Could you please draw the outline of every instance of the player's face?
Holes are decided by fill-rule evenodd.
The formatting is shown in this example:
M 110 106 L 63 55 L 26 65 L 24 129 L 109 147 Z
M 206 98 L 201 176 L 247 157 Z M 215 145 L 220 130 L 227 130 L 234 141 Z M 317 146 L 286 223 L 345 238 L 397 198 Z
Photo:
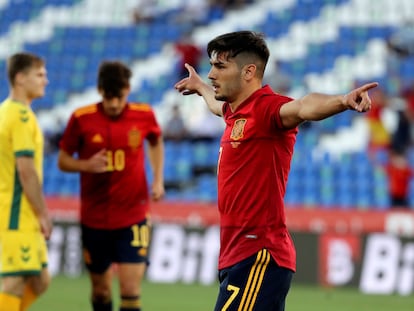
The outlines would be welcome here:
M 242 88 L 242 83 L 241 85 L 242 78 L 241 71 L 237 63 L 232 59 L 227 57 L 227 53 L 213 53 L 210 60 L 211 68 L 208 77 L 210 79 L 215 91 L 215 99 L 230 102 L 235 101 Z
M 101 93 L 103 97 L 103 107 L 105 114 L 111 117 L 116 117 L 120 115 L 124 109 L 127 103 L 127 98 L 129 94 L 130 90 L 129 88 L 125 88 L 121 91 L 121 95 L 118 97 L 109 98 L 105 98 L 105 94 Z
M 26 97 L 30 100 L 34 99 L 39 98 L 45 95 L 45 88 L 48 83 L 46 67 L 42 66 L 35 66 L 22 73 L 19 73 L 19 77 L 17 78 L 17 82 L 19 86 L 23 89 L 26 94 Z

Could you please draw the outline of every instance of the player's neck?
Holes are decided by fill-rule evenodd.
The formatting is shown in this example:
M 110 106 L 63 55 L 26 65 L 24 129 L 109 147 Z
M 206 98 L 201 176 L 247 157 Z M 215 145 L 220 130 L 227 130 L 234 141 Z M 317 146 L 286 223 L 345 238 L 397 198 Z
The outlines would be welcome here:
M 233 112 L 246 100 L 254 93 L 262 87 L 259 86 L 256 86 L 248 88 L 243 88 L 239 95 L 238 95 L 236 99 L 230 102 L 230 100 L 228 103 L 230 107 L 232 112 Z
M 12 89 L 9 96 L 13 101 L 21 103 L 27 106 L 30 106 L 32 102 L 32 99 L 27 96 L 27 94 L 20 92 L 16 90 Z

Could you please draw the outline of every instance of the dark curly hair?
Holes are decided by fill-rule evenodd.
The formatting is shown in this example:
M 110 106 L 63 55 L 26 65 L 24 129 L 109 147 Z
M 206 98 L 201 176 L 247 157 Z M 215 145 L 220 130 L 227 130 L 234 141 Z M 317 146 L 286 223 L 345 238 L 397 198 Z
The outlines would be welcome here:
M 264 34 L 251 31 L 236 31 L 238 32 L 227 33 L 219 36 L 210 41 L 207 46 L 207 51 L 209 58 L 215 53 L 219 54 L 226 53 L 228 58 L 238 58 L 240 65 L 245 65 L 247 61 L 253 62 L 257 65 L 263 75 L 270 53 L 264 38 Z
M 103 91 L 104 97 L 108 99 L 117 97 L 121 97 L 123 89 L 130 86 L 130 80 L 132 73 L 130 69 L 123 63 L 119 61 L 105 61 L 100 64 L 98 75 L 98 81 L 97 86 L 99 90 Z

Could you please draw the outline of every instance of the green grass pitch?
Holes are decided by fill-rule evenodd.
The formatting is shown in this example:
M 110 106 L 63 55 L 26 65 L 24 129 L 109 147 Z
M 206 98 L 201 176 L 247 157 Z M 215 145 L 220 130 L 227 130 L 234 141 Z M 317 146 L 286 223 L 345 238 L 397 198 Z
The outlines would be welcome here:
M 333 288 L 329 289 L 311 286 L 293 284 L 287 300 L 286 311 L 398 311 L 414 311 L 414 295 L 404 296 L 392 295 L 388 296 L 378 295 L 363 295 L 355 289 L 345 288 Z M 162 284 L 145 281 L 143 285 L 143 297 L 142 302 L 144 311 L 212 311 L 218 288 L 217 284 L 212 286 L 179 284 Z M 91 310 L 89 303 L 89 282 L 86 276 L 78 278 L 68 278 L 60 276 L 53 278 L 49 291 L 32 306 L 31 311 L 46 311 L 50 310 L 69 311 L 86 311 Z M 117 286 L 114 282 L 114 296 L 118 294 Z M 114 297 L 115 303 L 117 308 L 118 298 Z M 114 306 L 114 311 L 118 309 Z

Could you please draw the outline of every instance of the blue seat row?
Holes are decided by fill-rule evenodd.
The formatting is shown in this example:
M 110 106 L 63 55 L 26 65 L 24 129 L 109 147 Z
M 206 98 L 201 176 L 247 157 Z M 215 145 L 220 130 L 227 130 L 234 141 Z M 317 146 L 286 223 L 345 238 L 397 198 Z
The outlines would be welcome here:
M 57 27 L 51 39 L 45 42 L 26 43 L 24 49 L 38 53 L 46 59 L 50 82 L 46 96 L 35 101 L 33 108 L 37 110 L 48 109 L 65 102 L 70 94 L 95 85 L 97 68 L 102 59 L 117 58 L 129 63 L 136 59 L 144 59 L 153 53 L 159 52 L 165 43 L 174 42 L 191 28 L 190 24 L 171 23 L 177 12 L 171 10 L 150 24 L 140 24 L 121 27 Z M 309 155 L 317 143 L 322 132 L 334 132 L 341 126 L 350 126 L 355 113 L 349 111 L 320 122 L 312 123 L 309 128 L 301 130 L 298 136 L 286 196 L 286 203 L 293 204 L 321 205 L 327 208 L 337 205 L 344 208 L 376 206 L 378 208 L 387 208 L 389 204 L 386 176 L 370 163 L 364 152 L 344 156 L 338 163 L 328 160 L 321 162 L 313 161 Z M 214 166 L 217 158 L 217 142 L 208 145 L 200 143 L 181 143 L 179 147 L 166 143 L 166 154 L 165 173 L 166 181 L 186 184 L 185 190 L 172 190 L 167 193 L 168 198 L 215 200 L 217 191 L 214 173 L 201 176 L 194 174 L 194 167 Z M 283 61 L 280 65 L 282 70 L 291 76 L 294 85 L 303 85 L 303 76 L 310 72 L 320 73 L 332 68 L 337 57 L 341 55 L 355 56 L 366 48 L 366 42 L 372 38 L 385 39 L 396 29 L 389 27 L 372 26 L 366 27 L 357 27 L 340 27 L 338 39 L 320 44 L 310 44 L 306 55 L 299 59 Z M 325 4 L 339 5 L 350 0 L 323 0 L 317 1 L 297 0 L 294 6 L 281 12 L 270 12 L 257 28 L 271 38 L 283 37 L 289 30 L 294 21 L 308 21 L 320 15 Z M 10 0 L 8 5 L 0 11 L 0 34 L 9 30 L 13 21 L 30 19 L 38 15 L 39 11 L 47 5 L 73 5 L 81 0 L 22 0 L 18 1 Z M 55 155 L 48 155 L 46 159 L 44 187 L 47 194 L 76 195 L 79 189 L 79 181 L 76 174 L 64 174 L 57 169 Z M 131 100 L 144 101 L 154 104 L 160 101 L 164 93 L 174 85 L 177 72 L 156 79 L 145 80 L 141 87 L 131 94 Z M 402 77 L 411 78 L 414 64 L 412 58 L 400 64 L 398 70 Z M 205 24 L 223 17 L 223 11 L 213 8 L 209 13 Z M 410 186 L 410 201 L 414 204 L 414 186 Z M 0 95 L 3 99 L 7 95 L 7 88 L 1 87 Z M 3 74 L 0 78 L 0 85 L 8 85 Z M 5 73 L 5 63 L 3 59 L 0 63 L 0 70 Z M 386 155 L 378 155 L 382 161 L 387 161 Z M 388 77 L 378 77 L 383 79 L 385 84 L 389 83 Z M 206 57 L 203 71 L 209 65 Z M 410 163 L 414 163 L 414 157 L 410 155 Z
M 48 6 L 71 6 L 81 1 L 82 0 L 9 0 L 6 6 L 3 7 L 0 11 L 0 36 L 10 30 L 10 26 L 15 22 L 26 22 L 38 16 L 41 10 Z
M 388 192 L 388 181 L 386 173 L 380 166 L 375 166 L 363 153 L 356 153 L 335 162 L 331 161 L 313 161 L 311 166 L 308 161 L 293 161 L 290 175 L 289 175 L 285 199 L 287 205 L 298 205 L 321 206 L 325 208 L 339 207 L 345 209 L 357 208 L 364 209 L 372 208 L 381 209 L 390 208 L 390 200 Z M 199 142 L 195 143 L 187 142 L 174 143 L 166 141 L 165 181 L 170 185 L 178 185 L 167 192 L 167 199 L 215 201 L 217 197 L 217 180 L 214 172 L 198 175 L 194 174 L 194 167 L 200 164 L 214 166 L 217 158 L 217 142 Z M 56 154 L 49 154 L 45 159 L 45 178 L 44 185 L 46 194 L 63 195 L 77 195 L 79 191 L 79 182 L 77 174 L 69 174 L 60 172 L 57 168 L 56 161 Z M 414 180 L 412 180 L 409 189 L 409 203 L 414 206 Z M 150 183 L 152 176 L 148 176 Z M 180 190 L 180 185 L 184 186 Z

